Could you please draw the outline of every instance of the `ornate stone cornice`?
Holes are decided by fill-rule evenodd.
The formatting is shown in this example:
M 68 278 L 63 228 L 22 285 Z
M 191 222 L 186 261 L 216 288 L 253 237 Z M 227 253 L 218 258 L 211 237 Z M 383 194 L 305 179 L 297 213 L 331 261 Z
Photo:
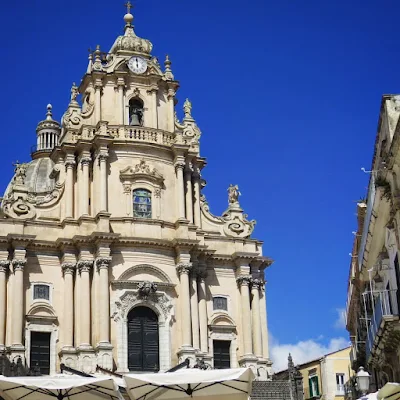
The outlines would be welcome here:
M 79 273 L 86 272 L 90 272 L 90 271 L 93 266 L 93 260 L 80 260 L 82 261 L 78 261 L 77 266 Z
M 12 264 L 14 272 L 15 273 L 17 271 L 23 271 L 25 267 L 27 262 L 26 259 L 14 259 L 13 261 L 12 259 Z
M 99 257 L 101 258 L 97 258 L 95 262 L 97 267 L 98 272 L 99 270 L 105 268 L 103 269 L 108 269 L 109 266 L 111 262 L 111 258 L 107 257 Z
M 9 270 L 10 262 L 9 260 L 1 260 L 0 263 L 0 272 L 4 272 L 4 273 L 8 271 Z
M 61 267 L 64 275 L 69 274 L 73 275 L 75 273 L 76 267 L 76 263 L 69 262 L 66 262 L 62 263 Z
M 179 275 L 184 274 L 189 274 L 192 269 L 192 263 L 188 262 L 189 263 L 178 263 L 176 267 L 176 269 Z
M 249 275 L 242 275 L 236 278 L 237 285 L 238 284 L 240 286 L 248 286 L 250 285 L 252 281 L 252 277 Z

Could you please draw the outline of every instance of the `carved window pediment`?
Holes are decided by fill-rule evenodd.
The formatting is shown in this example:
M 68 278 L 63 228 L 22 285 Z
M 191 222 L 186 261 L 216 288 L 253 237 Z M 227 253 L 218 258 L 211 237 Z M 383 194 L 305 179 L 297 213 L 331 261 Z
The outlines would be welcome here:
M 136 166 L 128 166 L 120 171 L 120 177 L 122 181 L 127 181 L 132 182 L 140 180 L 143 181 L 147 181 L 152 183 L 162 188 L 164 184 L 164 179 L 163 175 L 158 172 L 156 168 L 151 168 L 143 158 Z

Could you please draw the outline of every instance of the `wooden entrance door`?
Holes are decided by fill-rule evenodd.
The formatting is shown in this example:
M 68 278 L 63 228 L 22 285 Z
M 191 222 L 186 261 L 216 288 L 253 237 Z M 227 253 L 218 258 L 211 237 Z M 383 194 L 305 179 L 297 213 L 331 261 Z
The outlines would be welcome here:
M 142 371 L 155 372 L 159 370 L 159 341 L 158 318 L 154 311 L 147 307 L 140 306 L 131 310 L 128 315 L 128 369 L 131 371 Z
M 45 332 L 31 332 L 30 360 L 30 369 L 33 370 L 37 366 L 38 366 L 42 375 L 50 375 L 50 337 L 51 333 Z

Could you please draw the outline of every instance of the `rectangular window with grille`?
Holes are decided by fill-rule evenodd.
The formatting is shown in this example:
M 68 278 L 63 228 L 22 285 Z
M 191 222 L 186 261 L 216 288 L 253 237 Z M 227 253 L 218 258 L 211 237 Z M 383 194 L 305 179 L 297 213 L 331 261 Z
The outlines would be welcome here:
M 227 311 L 228 309 L 227 302 L 227 298 L 225 297 L 221 297 L 215 296 L 217 297 L 213 297 L 213 309 L 216 310 L 222 310 Z
M 230 349 L 231 341 L 218 340 L 214 340 L 213 342 L 214 358 L 214 369 L 224 369 L 229 368 L 231 367 L 230 358 Z
M 345 377 L 343 373 L 337 373 L 336 376 L 336 383 L 337 387 L 336 394 L 338 396 L 344 396 L 345 393 L 344 378 Z
M 34 286 L 33 295 L 33 299 L 35 300 L 39 299 L 46 300 L 50 301 L 50 290 L 49 285 L 43 284 L 35 284 Z

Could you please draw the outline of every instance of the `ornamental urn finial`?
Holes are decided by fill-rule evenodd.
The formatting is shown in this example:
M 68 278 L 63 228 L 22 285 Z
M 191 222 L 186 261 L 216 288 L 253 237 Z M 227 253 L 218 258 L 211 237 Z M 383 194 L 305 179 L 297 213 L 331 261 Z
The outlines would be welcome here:
M 169 55 L 166 55 L 166 58 L 164 62 L 165 70 L 165 71 L 164 75 L 167 80 L 174 80 L 174 76 L 172 72 L 171 65 L 172 64 L 170 60 Z

